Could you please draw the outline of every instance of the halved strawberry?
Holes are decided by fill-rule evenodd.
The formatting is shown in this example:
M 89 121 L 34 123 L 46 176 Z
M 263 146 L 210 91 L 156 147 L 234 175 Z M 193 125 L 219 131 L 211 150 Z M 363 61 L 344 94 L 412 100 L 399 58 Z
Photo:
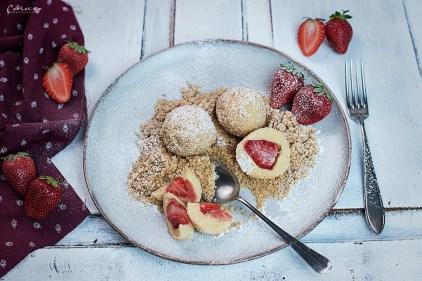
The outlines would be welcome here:
M 43 77 L 43 86 L 47 93 L 50 97 L 52 99 L 56 102 L 62 104 L 68 102 L 71 96 L 71 92 L 73 81 L 73 77 L 71 72 L 67 65 L 63 63 L 59 63 L 55 62 L 46 72 Z
M 314 54 L 318 49 L 321 44 L 325 38 L 325 27 L 322 19 L 318 19 L 308 18 L 300 24 L 298 31 L 298 43 L 300 48 L 302 52 L 305 56 L 310 56 Z
M 264 140 L 249 140 L 245 143 L 244 148 L 247 153 L 260 168 L 265 169 L 271 170 L 275 164 L 277 157 L 280 152 L 280 147 L 278 144 Z

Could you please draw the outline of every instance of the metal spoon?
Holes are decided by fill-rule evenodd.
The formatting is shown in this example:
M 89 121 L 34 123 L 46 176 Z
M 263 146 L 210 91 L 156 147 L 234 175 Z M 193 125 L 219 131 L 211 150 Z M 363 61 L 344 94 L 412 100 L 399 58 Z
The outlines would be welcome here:
M 226 168 L 216 163 L 215 173 L 216 171 L 217 177 L 215 184 L 215 194 L 213 200 L 214 202 L 221 203 L 237 200 L 245 205 L 265 222 L 275 231 L 318 273 L 327 273 L 332 267 L 331 262 L 325 257 L 310 248 L 283 230 L 248 202 L 239 195 L 240 187 L 239 183 L 235 175 L 234 175 Z

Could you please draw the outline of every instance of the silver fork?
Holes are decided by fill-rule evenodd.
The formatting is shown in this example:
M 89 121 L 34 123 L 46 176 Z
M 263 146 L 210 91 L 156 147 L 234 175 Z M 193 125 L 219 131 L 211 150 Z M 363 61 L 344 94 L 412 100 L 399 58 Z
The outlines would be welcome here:
M 365 78 L 364 75 L 364 65 L 360 59 L 358 63 L 350 59 L 349 63 L 346 59 L 345 64 L 345 85 L 347 106 L 350 117 L 359 123 L 361 130 L 363 153 L 363 177 L 364 197 L 365 213 L 366 219 L 369 225 L 375 233 L 380 234 L 384 227 L 385 218 L 384 217 L 384 208 L 377 180 L 371 154 L 369 147 L 366 133 L 364 120 L 369 117 L 369 111 L 367 99 Z

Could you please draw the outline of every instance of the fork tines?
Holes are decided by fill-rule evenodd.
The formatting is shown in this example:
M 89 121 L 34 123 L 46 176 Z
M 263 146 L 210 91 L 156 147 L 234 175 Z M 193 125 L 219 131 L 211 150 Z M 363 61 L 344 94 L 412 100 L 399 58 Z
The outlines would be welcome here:
M 351 59 L 349 60 L 345 59 L 345 82 L 346 96 L 347 106 L 350 111 L 354 109 L 368 109 L 368 104 L 367 99 L 365 78 L 364 71 L 364 65 L 362 60 L 355 60 Z M 354 113 L 350 112 L 351 116 Z

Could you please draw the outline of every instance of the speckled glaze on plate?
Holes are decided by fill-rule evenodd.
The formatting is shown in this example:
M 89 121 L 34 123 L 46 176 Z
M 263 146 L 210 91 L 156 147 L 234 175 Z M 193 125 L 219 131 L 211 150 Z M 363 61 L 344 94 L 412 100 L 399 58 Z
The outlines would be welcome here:
M 248 87 L 267 93 L 273 74 L 282 62 L 291 61 L 305 74 L 305 82 L 309 83 L 319 79 L 309 70 L 278 51 L 264 46 L 240 41 L 226 40 L 207 40 L 182 44 L 158 53 L 135 65 L 120 76 L 105 92 L 98 102 L 90 119 L 85 139 L 84 150 L 84 169 L 86 182 L 94 202 L 107 221 L 122 235 L 136 246 L 156 255 L 176 261 L 195 264 L 226 264 L 244 261 L 263 256 L 287 246 L 271 229 L 259 220 L 252 219 L 247 212 L 235 213 L 235 219 L 245 221 L 241 228 L 235 229 L 224 235 L 216 237 L 195 233 L 193 239 L 188 241 L 176 241 L 170 237 L 161 213 L 157 211 L 155 206 L 146 205 L 135 200 L 127 192 L 126 179 L 132 164 L 138 158 L 137 133 L 140 124 L 151 118 L 156 101 L 161 97 L 172 99 L 180 98 L 180 89 L 189 83 L 198 85 L 204 90 L 211 90 L 223 87 Z M 346 117 L 336 98 L 331 113 L 327 118 L 316 124 L 321 151 L 316 164 L 310 175 L 298 184 L 287 198 L 280 200 L 267 200 L 264 213 L 295 237 L 302 237 L 314 228 L 328 213 L 338 200 L 347 179 L 351 160 L 351 141 Z M 252 200 L 248 191 L 243 189 L 242 194 Z

